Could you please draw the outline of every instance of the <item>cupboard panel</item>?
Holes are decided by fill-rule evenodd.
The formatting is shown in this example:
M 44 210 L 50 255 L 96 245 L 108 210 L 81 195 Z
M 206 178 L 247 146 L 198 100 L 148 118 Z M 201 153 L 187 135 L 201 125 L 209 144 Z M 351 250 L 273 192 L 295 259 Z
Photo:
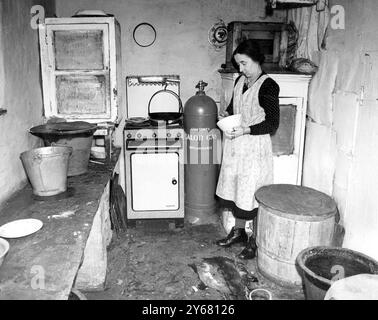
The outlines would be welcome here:
M 107 98 L 106 94 L 107 82 L 105 75 L 91 76 L 80 76 L 76 75 L 72 76 L 64 76 L 56 76 L 57 109 L 57 113 L 61 115 L 86 114 L 99 114 L 97 115 L 105 114 L 107 110 Z
M 102 30 L 78 30 L 74 31 L 57 30 L 53 32 L 55 56 L 55 70 L 103 70 L 104 68 L 104 50 L 103 39 L 104 35 Z

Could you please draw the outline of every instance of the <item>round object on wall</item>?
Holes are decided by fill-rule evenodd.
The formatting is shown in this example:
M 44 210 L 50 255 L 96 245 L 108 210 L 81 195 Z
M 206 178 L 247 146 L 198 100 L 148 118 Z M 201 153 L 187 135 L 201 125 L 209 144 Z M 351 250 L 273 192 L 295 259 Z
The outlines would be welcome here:
M 155 42 L 156 38 L 156 30 L 151 24 L 144 22 L 139 24 L 134 28 L 133 34 L 133 38 L 136 43 L 140 46 L 142 47 L 146 47 L 150 46 Z
M 227 27 L 223 21 L 221 20 L 212 26 L 209 31 L 208 36 L 209 41 L 214 47 L 219 49 L 219 48 L 223 47 L 226 43 L 228 34 L 227 29 Z

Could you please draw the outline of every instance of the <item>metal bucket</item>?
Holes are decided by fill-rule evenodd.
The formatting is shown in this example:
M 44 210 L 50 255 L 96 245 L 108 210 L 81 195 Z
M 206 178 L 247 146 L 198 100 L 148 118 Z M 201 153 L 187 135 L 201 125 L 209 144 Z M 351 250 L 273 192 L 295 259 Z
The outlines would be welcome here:
M 88 164 L 90 156 L 91 149 L 93 137 L 93 133 L 88 134 L 80 134 L 68 136 L 49 136 L 44 139 L 44 144 L 47 146 L 67 146 L 72 147 L 73 152 L 69 160 L 68 169 L 68 176 L 75 176 L 83 174 L 88 171 Z
M 67 180 L 68 164 L 70 156 L 72 153 L 72 147 L 56 146 L 54 147 L 44 147 L 35 149 L 21 153 L 20 157 L 23 165 L 33 189 L 33 193 L 38 196 L 51 196 L 67 191 Z
M 31 128 L 29 132 L 43 139 L 45 146 L 71 146 L 73 151 L 69 161 L 68 176 L 75 176 L 86 173 L 88 169 L 88 165 L 94 132 L 96 131 L 98 125 L 80 121 L 76 121 L 72 122 L 67 122 L 49 123 Z
M 335 281 L 345 278 L 360 274 L 378 274 L 378 262 L 371 258 L 359 252 L 344 248 L 321 246 L 316 246 L 307 248 L 300 252 L 297 258 L 297 262 L 298 268 L 304 280 L 303 282 L 305 295 L 307 300 L 324 300 L 327 291 Z

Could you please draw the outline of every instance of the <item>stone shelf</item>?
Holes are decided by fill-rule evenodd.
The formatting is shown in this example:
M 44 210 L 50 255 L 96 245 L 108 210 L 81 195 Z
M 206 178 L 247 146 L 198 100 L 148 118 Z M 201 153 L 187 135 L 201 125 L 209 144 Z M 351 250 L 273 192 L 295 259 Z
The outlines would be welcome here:
M 68 178 L 68 189 L 66 193 L 46 198 L 39 198 L 33 195 L 30 184 L 16 194 L 0 208 L 0 225 L 17 219 L 34 218 L 41 220 L 44 225 L 38 232 L 25 237 L 7 240 L 11 246 L 0 268 L 0 299 L 34 300 L 38 299 L 61 300 L 68 299 L 78 273 L 82 265 L 88 265 L 84 256 L 89 242 L 99 244 L 95 237 L 103 237 L 102 230 L 97 227 L 93 231 L 95 218 L 100 215 L 102 216 L 96 219 L 102 222 L 106 218 L 110 234 L 110 238 L 105 241 L 110 242 L 111 237 L 109 210 L 109 187 L 111 178 L 120 153 L 120 148 L 113 149 L 112 160 L 109 164 L 89 163 L 89 169 L 87 173 L 79 176 Z M 104 250 L 100 244 L 99 251 L 104 257 Z M 106 246 L 105 248 L 105 266 L 106 264 Z M 84 273 L 80 278 L 86 278 Z

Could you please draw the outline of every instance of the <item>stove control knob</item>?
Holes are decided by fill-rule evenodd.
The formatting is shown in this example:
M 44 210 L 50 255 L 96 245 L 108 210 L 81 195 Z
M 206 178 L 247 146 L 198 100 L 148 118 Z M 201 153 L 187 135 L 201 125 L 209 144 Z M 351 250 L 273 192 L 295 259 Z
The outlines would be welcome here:
M 157 137 L 157 134 L 156 133 L 152 133 L 152 137 L 155 138 Z
M 129 132 L 127 135 L 127 138 L 131 138 L 132 136 Z
M 168 132 L 167 135 L 167 137 L 171 137 L 171 133 Z
M 172 184 L 175 185 L 177 184 L 177 181 L 174 177 L 172 180 Z
M 177 138 L 181 137 L 181 133 L 179 131 L 177 134 Z
M 140 138 L 142 137 L 141 133 L 138 133 L 137 136 L 137 138 L 141 139 Z

